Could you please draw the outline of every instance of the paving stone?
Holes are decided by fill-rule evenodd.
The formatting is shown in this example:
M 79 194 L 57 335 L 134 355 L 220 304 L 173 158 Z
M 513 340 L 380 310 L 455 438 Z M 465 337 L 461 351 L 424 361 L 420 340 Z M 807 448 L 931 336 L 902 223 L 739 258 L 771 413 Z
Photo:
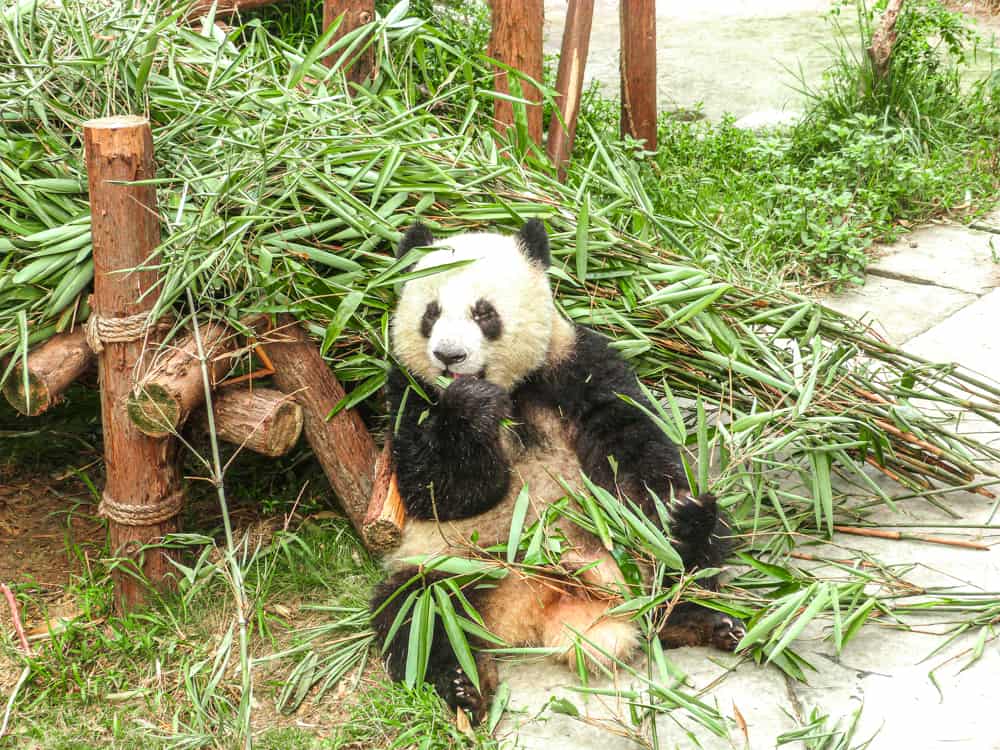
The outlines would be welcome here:
M 881 249 L 886 253 L 868 268 L 870 274 L 889 274 L 901 280 L 916 280 L 979 295 L 1000 285 L 1000 266 L 995 259 L 1000 256 L 1000 235 L 951 225 L 938 225 L 921 228 L 891 246 Z
M 901 344 L 924 332 L 977 299 L 975 295 L 957 290 L 922 284 L 915 284 L 883 277 L 869 276 L 865 285 L 822 300 L 824 304 L 841 313 L 873 323 L 875 330 L 893 344 Z
M 970 369 L 996 380 L 1000 380 L 1000 289 L 993 291 L 949 318 L 908 342 L 906 349 L 920 356 L 939 362 L 958 362 Z

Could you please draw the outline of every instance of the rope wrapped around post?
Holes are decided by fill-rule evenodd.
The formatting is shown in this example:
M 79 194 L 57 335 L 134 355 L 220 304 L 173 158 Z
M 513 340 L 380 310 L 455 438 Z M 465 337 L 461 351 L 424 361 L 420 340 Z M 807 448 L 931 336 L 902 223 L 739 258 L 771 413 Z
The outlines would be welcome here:
M 98 514 L 116 523 L 130 527 L 151 526 L 165 522 L 179 515 L 184 506 L 184 491 L 180 489 L 162 498 L 155 503 L 140 506 L 116 501 L 104 492 L 98 510 Z
M 172 319 L 161 319 L 150 323 L 150 317 L 148 313 L 142 313 L 121 317 L 103 317 L 92 311 L 85 324 L 86 338 L 88 345 L 95 354 L 100 354 L 104 349 L 104 343 L 126 343 L 142 339 L 147 335 L 150 330 L 162 330 L 169 329 L 173 324 Z

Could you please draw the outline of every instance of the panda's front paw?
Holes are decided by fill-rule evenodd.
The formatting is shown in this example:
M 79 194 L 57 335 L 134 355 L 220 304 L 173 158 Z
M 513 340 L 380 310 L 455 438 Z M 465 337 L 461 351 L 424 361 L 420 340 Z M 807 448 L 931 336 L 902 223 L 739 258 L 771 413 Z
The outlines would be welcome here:
M 511 412 L 511 402 L 509 394 L 503 389 L 495 384 L 483 379 L 474 377 L 463 377 L 455 379 L 442 394 L 439 406 L 447 417 L 465 421 L 475 430 L 485 433 L 496 429 L 502 419 L 509 417 Z

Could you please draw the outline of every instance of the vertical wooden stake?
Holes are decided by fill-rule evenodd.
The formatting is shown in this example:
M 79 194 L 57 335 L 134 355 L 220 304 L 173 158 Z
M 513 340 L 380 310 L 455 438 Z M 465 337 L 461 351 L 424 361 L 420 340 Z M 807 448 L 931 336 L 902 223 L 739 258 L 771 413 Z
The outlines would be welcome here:
M 95 119 L 84 124 L 84 142 L 92 221 L 94 276 L 93 314 L 107 320 L 146 313 L 156 304 L 158 292 L 148 292 L 160 275 L 153 269 L 141 269 L 160 242 L 155 186 L 119 184 L 123 181 L 149 180 L 155 176 L 150 126 L 145 118 L 134 116 Z M 150 438 L 136 430 L 124 407 L 146 345 L 159 340 L 154 328 L 143 338 L 126 342 L 105 342 L 99 357 L 106 479 L 103 502 L 134 512 L 137 518 L 165 507 L 182 489 L 176 458 L 176 441 Z M 112 554 L 131 558 L 138 548 L 178 529 L 175 516 L 158 522 L 133 525 L 109 520 L 109 532 Z M 140 582 L 124 570 L 115 573 L 116 605 L 121 611 L 143 603 L 147 593 Z M 161 582 L 171 568 L 164 550 L 145 553 L 142 570 L 151 581 Z
M 565 173 L 564 165 L 572 150 L 583 85 L 585 67 L 588 56 L 594 6 L 594 0 L 569 0 L 560 56 L 556 87 L 558 92 L 558 105 L 565 127 L 558 117 L 553 116 L 550 123 L 547 145 L 548 156 L 558 169 L 560 180 L 564 179 Z
M 323 26 L 324 32 L 339 16 L 343 17 L 332 41 L 339 39 L 348 33 L 371 22 L 375 17 L 374 0 L 323 0 Z M 374 50 L 370 46 L 357 56 L 345 72 L 349 80 L 359 84 L 371 75 L 374 64 Z M 324 58 L 324 64 L 330 67 L 335 63 L 340 54 L 339 52 Z
M 621 50 L 620 66 L 621 86 L 621 132 L 645 141 L 645 149 L 655 150 L 657 145 L 656 19 L 655 0 L 621 0 L 620 7 Z
M 542 37 L 544 17 L 544 0 L 491 0 L 492 15 L 489 54 L 492 58 L 522 72 L 538 81 L 542 81 Z M 535 86 L 522 83 L 522 97 L 537 104 L 527 106 L 528 133 L 536 143 L 541 144 L 542 134 L 542 115 L 541 94 Z M 514 123 L 513 103 L 504 99 L 496 98 L 494 108 L 494 116 L 499 128 L 504 129 Z M 495 91 L 510 94 L 507 72 L 497 69 L 495 81 Z

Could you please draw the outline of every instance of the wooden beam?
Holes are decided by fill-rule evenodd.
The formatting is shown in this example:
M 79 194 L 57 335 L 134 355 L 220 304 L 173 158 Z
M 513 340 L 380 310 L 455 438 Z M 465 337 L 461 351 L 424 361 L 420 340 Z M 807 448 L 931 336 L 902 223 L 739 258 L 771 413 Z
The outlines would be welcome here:
M 547 144 L 547 152 L 550 159 L 557 168 L 561 181 L 565 176 L 564 166 L 572 150 L 583 88 L 584 72 L 588 56 L 594 6 L 594 0 L 569 0 L 562 41 L 556 87 L 557 91 L 557 103 L 563 120 L 553 115 L 550 123 Z
M 336 493 L 347 516 L 360 534 L 371 496 L 377 456 L 376 447 L 359 414 L 354 410 L 342 410 L 328 420 L 328 416 L 345 395 L 345 391 L 319 353 L 317 344 L 311 341 L 304 330 L 289 317 L 280 319 L 281 328 L 263 335 L 260 342 L 274 368 L 273 379 L 281 391 L 293 395 L 303 409 L 305 434 L 332 487 Z
M 538 81 L 542 81 L 543 71 L 542 37 L 544 17 L 544 0 L 491 0 L 492 19 L 489 56 L 525 74 Z M 522 97 L 534 103 L 526 107 L 529 136 L 537 143 L 542 144 L 542 115 L 541 94 L 535 86 L 525 83 L 522 87 Z M 514 104 L 506 99 L 495 98 L 494 115 L 498 128 L 503 130 L 514 124 Z M 494 85 L 495 91 L 507 94 L 511 93 L 507 72 L 497 67 Z
M 28 387 L 27 395 L 24 386 L 24 363 L 20 363 L 15 367 L 4 386 L 3 392 L 6 399 L 19 413 L 31 416 L 39 415 L 60 401 L 64 391 L 96 362 L 95 357 L 86 340 L 86 334 L 83 326 L 78 326 L 67 332 L 57 334 L 29 352 L 27 361 Z
M 145 375 L 129 395 L 127 409 L 130 419 L 141 432 L 152 437 L 164 437 L 175 433 L 184 423 L 193 410 L 204 402 L 205 396 L 199 356 L 194 336 L 190 333 L 180 337 L 168 348 L 158 354 Z M 237 347 L 236 333 L 220 323 L 210 322 L 200 326 L 199 329 L 213 387 L 232 368 L 230 355 Z
M 392 456 L 391 439 L 387 439 L 386 443 L 378 460 L 371 500 L 363 524 L 363 537 L 369 549 L 377 553 L 387 552 L 399 545 L 405 520 L 405 507 L 400 496 Z
M 347 34 L 373 21 L 375 17 L 374 0 L 323 0 L 323 26 L 324 32 L 337 19 L 343 17 L 331 42 L 338 40 Z M 374 64 L 374 48 L 369 44 L 365 50 L 354 54 L 345 71 L 349 80 L 355 83 L 360 83 L 372 75 Z M 324 62 L 328 67 L 333 66 L 341 53 L 339 52 L 325 57 Z M 362 46 L 367 41 L 361 41 Z
M 621 133 L 645 141 L 645 149 L 655 150 L 657 145 L 657 91 L 656 68 L 656 17 L 655 0 L 620 0 L 621 55 L 620 62 L 621 90 Z
M 214 421 L 218 437 L 228 442 L 264 455 L 275 457 L 287 454 L 299 440 L 303 427 L 304 417 L 302 407 L 294 401 L 294 397 L 271 388 L 224 387 L 214 392 L 212 397 Z M 207 411 L 203 408 L 198 411 L 197 422 L 203 429 L 208 430 Z
M 148 120 L 139 116 L 105 117 L 84 123 L 83 132 L 90 201 L 95 272 L 92 317 L 134 326 L 154 307 L 158 297 L 158 271 L 153 267 L 143 268 L 161 241 L 154 184 L 128 184 L 155 178 L 152 138 Z M 161 583 L 172 570 L 165 550 L 147 551 L 139 558 L 138 549 L 178 530 L 176 513 L 183 494 L 175 441 L 150 438 L 137 431 L 123 408 L 136 372 L 144 369 L 144 348 L 159 341 L 158 329 L 151 328 L 129 340 L 106 340 L 98 357 L 100 379 L 106 477 L 101 509 L 109 518 L 109 534 L 112 554 L 136 560 L 150 581 Z M 116 607 L 120 612 L 143 603 L 148 592 L 135 576 L 120 568 L 114 574 Z

